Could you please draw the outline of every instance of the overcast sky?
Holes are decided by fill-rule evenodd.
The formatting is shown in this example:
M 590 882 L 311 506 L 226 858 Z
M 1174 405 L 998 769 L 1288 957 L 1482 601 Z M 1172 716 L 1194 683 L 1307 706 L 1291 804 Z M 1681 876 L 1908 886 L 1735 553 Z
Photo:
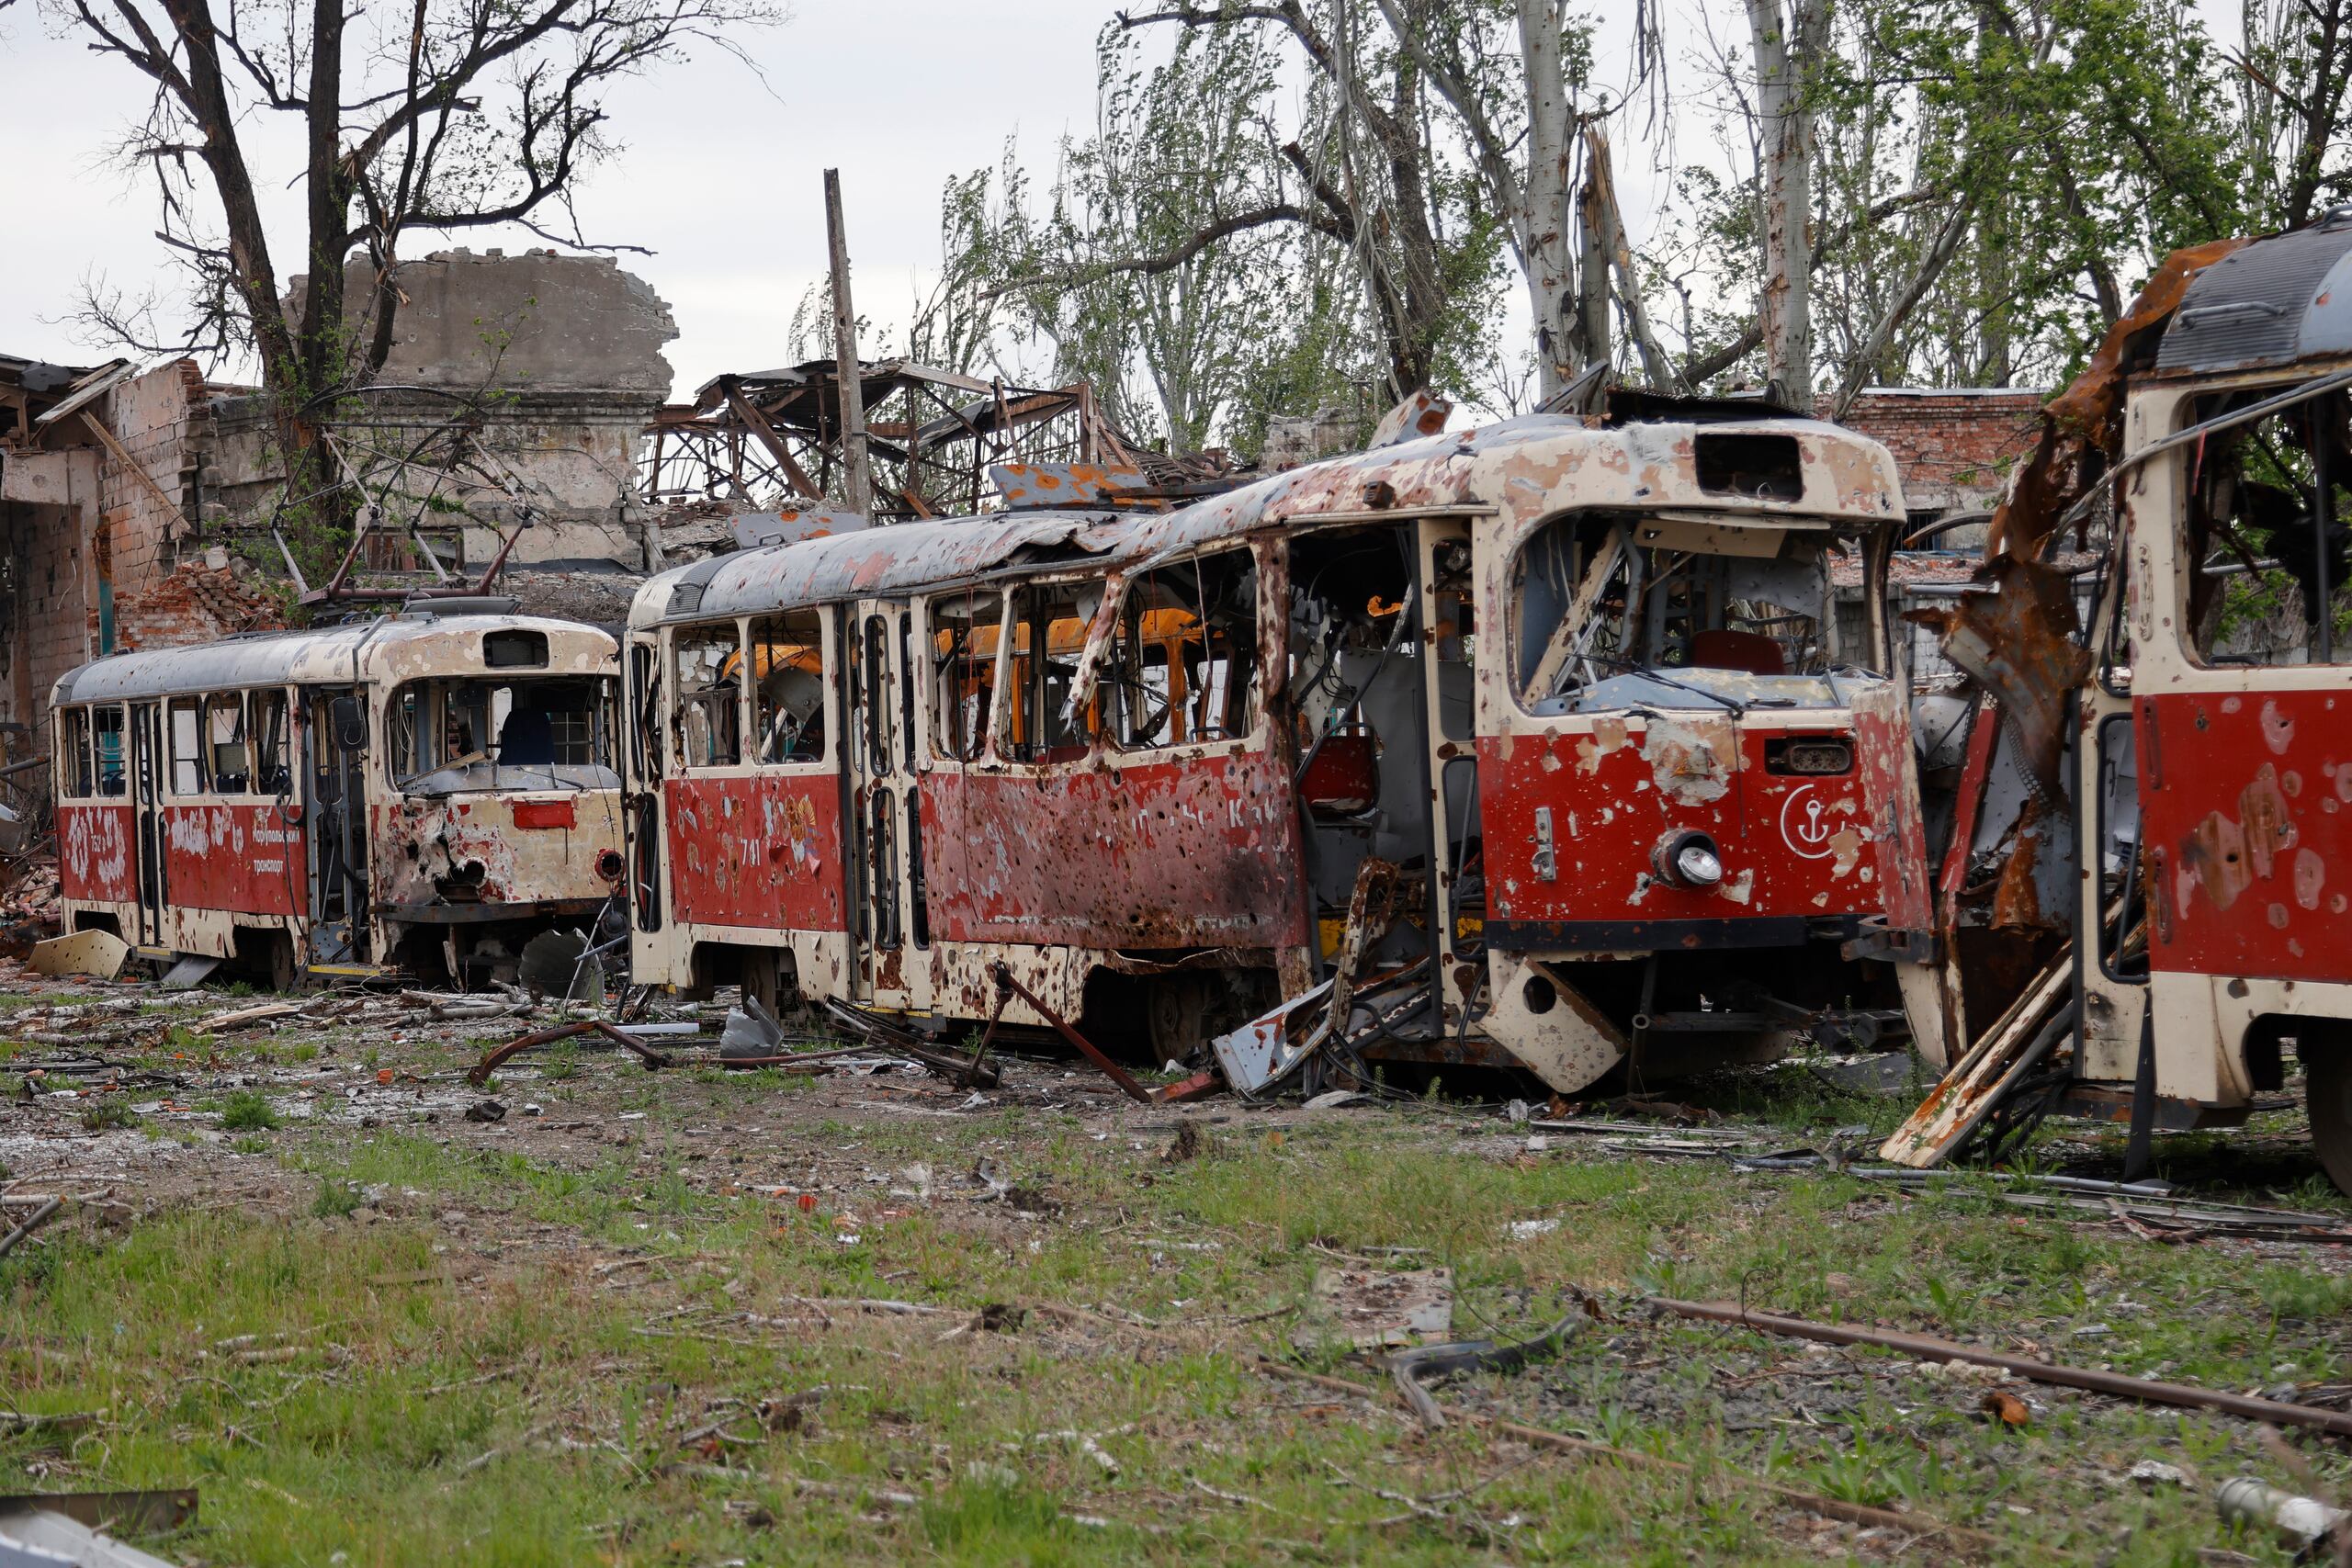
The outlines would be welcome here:
M 860 312 L 884 323 L 902 319 L 917 276 L 937 265 L 938 191 L 946 177 L 992 161 L 1010 132 L 1044 157 L 1066 129 L 1082 135 L 1093 122 L 1094 39 L 1109 0 L 1027 0 L 989 6 L 960 0 L 800 0 L 792 21 L 745 39 L 766 79 L 718 51 L 618 89 L 608 102 L 627 152 L 583 186 L 578 203 L 588 239 L 645 245 L 656 254 L 622 257 L 672 304 L 682 336 L 668 348 L 681 394 L 722 370 L 764 368 L 786 359 L 786 328 L 796 304 L 825 265 L 821 170 L 841 168 Z M 22 0 L 0 17 L 0 209 L 8 243 L 0 246 L 0 353 L 85 364 L 111 355 L 79 341 L 66 318 L 84 276 L 96 273 L 133 290 L 168 281 L 152 189 L 127 179 L 105 156 L 145 102 L 139 79 L 121 61 L 94 55 Z M 299 212 L 282 198 L 274 241 L 281 269 L 300 248 Z M 455 243 L 517 251 L 545 243 L 519 231 L 508 236 L 476 234 Z
M 1096 33 L 1119 0 L 799 0 L 788 23 L 742 39 L 757 70 L 714 50 L 616 89 L 607 103 L 625 151 L 581 186 L 578 205 L 588 239 L 643 245 L 655 254 L 621 258 L 671 302 L 682 336 L 668 348 L 680 397 L 720 371 L 764 368 L 792 358 L 786 329 L 797 304 L 825 265 L 820 171 L 842 169 L 860 313 L 883 325 L 903 322 L 915 288 L 938 264 L 938 194 L 945 178 L 996 161 L 1007 136 L 1017 133 L 1032 169 L 1049 178 L 1055 142 L 1092 128 Z M 0 10 L 0 353 L 90 364 L 112 352 L 79 340 L 68 316 L 85 276 L 136 293 L 172 278 L 157 240 L 154 196 L 107 157 L 147 100 L 131 68 L 58 32 L 33 0 Z M 1619 184 L 1636 245 L 1646 240 L 1658 186 L 1652 160 L 1710 161 L 1716 155 L 1695 104 L 1706 95 L 1708 39 L 1742 37 L 1737 9 L 1719 0 L 1684 0 L 1668 40 L 1680 104 L 1668 149 L 1643 145 L 1635 124 L 1617 130 Z M 1603 0 L 1599 75 L 1623 75 L 1630 4 Z M 299 192 L 272 194 L 275 254 L 282 272 L 300 251 Z M 521 231 L 472 233 L 447 243 L 517 251 L 545 243 Z M 279 183 L 299 169 L 299 143 L 264 149 Z M 2227 0 L 2196 0 L 2217 32 L 2232 34 Z M 411 254 L 443 246 L 435 236 L 411 236 Z M 1524 319 L 1516 281 L 1506 293 L 1514 322 Z

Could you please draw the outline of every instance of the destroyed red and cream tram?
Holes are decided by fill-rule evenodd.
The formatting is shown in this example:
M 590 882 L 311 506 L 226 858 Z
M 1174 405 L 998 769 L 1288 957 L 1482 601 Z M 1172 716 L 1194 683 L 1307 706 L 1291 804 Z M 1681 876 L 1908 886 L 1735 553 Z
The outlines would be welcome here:
M 364 976 L 390 971 L 462 979 L 512 978 L 522 942 L 552 926 L 588 928 L 622 882 L 617 770 L 616 644 L 610 633 L 582 624 L 514 615 L 509 600 L 426 603 L 382 618 L 316 630 L 254 634 L 203 646 L 121 652 L 76 668 L 51 693 L 61 888 L 66 930 L 108 930 L 146 956 L 229 960 L 285 987 L 303 973 Z
M 1246 1089 L 1282 1072 L 1327 1026 L 1367 1058 L 1517 1066 L 1569 1093 L 1623 1064 L 1656 1075 L 1774 1050 L 1794 1030 L 1865 1034 L 1900 1015 L 1890 964 L 1861 976 L 1840 951 L 1866 919 L 1906 932 L 1926 927 L 1928 894 L 1904 694 L 1883 676 L 1883 596 L 1869 592 L 1841 628 L 1829 574 L 1833 556 L 1864 546 L 1874 563 L 1903 513 L 1897 471 L 1883 447 L 1834 427 L 1737 406 L 1624 400 L 1610 417 L 1537 415 L 1315 463 L 1173 511 L 1119 510 L 1099 472 L 1023 470 L 1014 511 L 842 534 L 721 557 L 652 578 L 634 601 L 625 653 L 634 975 L 687 988 L 736 980 L 756 995 L 844 1001 L 936 1028 L 1045 1021 L 1027 996 L 1001 997 L 995 964 L 1093 1039 L 1180 1055 L 1214 1033 L 1227 1075 Z

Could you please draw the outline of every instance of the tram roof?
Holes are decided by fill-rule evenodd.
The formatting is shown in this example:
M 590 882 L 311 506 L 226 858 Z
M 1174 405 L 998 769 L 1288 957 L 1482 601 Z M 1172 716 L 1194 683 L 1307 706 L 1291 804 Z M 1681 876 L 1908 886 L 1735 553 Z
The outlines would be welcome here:
M 609 633 L 585 623 L 525 615 L 469 615 L 442 616 L 422 610 L 324 628 L 254 633 L 197 646 L 139 649 L 106 656 L 64 673 L 52 690 L 52 705 L 296 684 L 345 682 L 383 674 L 424 676 L 466 672 L 448 666 L 454 655 L 472 654 L 471 668 L 481 668 L 481 637 L 491 631 L 541 631 L 550 639 L 548 666 L 513 669 L 513 674 L 609 672 L 615 669 L 618 647 Z
M 631 627 L 747 615 L 789 606 L 930 591 L 1024 564 L 1045 569 L 1092 559 L 1114 568 L 1272 528 L 1406 519 L 1433 513 L 1503 513 L 1526 525 L 1575 506 L 1703 513 L 1730 525 L 1771 528 L 1867 527 L 1903 518 L 1900 474 L 1883 446 L 1851 430 L 1758 408 L 1752 416 L 1716 401 L 1702 418 L 1611 421 L 1537 413 L 1304 465 L 1168 513 L 1022 511 L 865 529 L 718 557 L 650 578 L 632 603 Z M 1699 460 L 1703 443 L 1774 436 L 1792 442 L 1799 496 L 1750 493 L 1705 483 Z

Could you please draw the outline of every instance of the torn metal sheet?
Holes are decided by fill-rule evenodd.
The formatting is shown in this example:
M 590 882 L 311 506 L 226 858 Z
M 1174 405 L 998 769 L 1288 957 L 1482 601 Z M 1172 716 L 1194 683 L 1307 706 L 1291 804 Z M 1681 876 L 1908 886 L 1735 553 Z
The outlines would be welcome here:
M 1149 488 L 1149 481 L 1140 469 L 1129 465 L 1029 462 L 1009 462 L 990 465 L 989 479 L 1008 509 L 1016 511 L 1116 505 L 1125 497 Z
M 2065 999 L 2072 987 L 2072 967 L 2063 955 L 1945 1077 L 1880 1149 L 1882 1158 L 1921 1169 L 1943 1163 L 2001 1103 L 2007 1091 L 2057 1043 L 2072 1016 L 2072 1004 Z
M 1318 1049 L 1329 1034 L 1328 1003 L 1333 985 L 1328 980 L 1238 1029 L 1212 1040 L 1211 1047 L 1229 1086 L 1245 1097 L 1260 1093 L 1283 1080 Z
M 28 962 L 35 973 L 51 977 L 84 975 L 108 980 L 118 976 L 130 955 L 130 946 L 116 934 L 99 930 L 84 930 L 34 943 Z
M 192 990 L 216 969 L 222 961 L 218 957 L 190 954 L 181 956 L 163 976 L 161 984 L 164 990 Z
M 174 1568 L 167 1561 L 105 1535 L 62 1513 L 45 1509 L 0 1515 L 0 1568 Z
M 868 519 L 858 513 L 835 508 L 813 507 L 733 514 L 729 521 L 731 531 L 740 548 L 752 549 L 860 530 L 868 526 Z
M 2060 521 L 2101 469 L 2086 461 L 2094 452 L 2111 455 L 2120 448 L 2126 375 L 2143 355 L 2148 336 L 2165 330 L 2193 282 L 2203 270 L 2247 243 L 2244 239 L 2225 239 L 2176 251 L 2167 256 L 2098 345 L 2074 383 L 2046 407 L 2037 449 L 2018 472 L 1988 527 L 1984 548 L 1987 560 L 2004 554 L 2039 558 Z
M 1442 433 L 1453 409 L 1453 402 L 1425 389 L 1416 391 L 1391 409 L 1379 420 L 1368 445 L 1369 448 L 1379 448 Z
M 2078 626 L 2071 578 L 2058 569 L 2019 557 L 2005 556 L 1990 563 L 1984 572 L 1994 592 L 1964 593 L 1953 607 L 1916 610 L 1907 618 L 1939 632 L 1946 657 L 1999 698 L 2001 717 L 2019 741 L 2020 757 L 2048 800 L 2063 798 L 2061 765 L 2071 698 L 2090 671 L 2090 655 L 2076 640 Z

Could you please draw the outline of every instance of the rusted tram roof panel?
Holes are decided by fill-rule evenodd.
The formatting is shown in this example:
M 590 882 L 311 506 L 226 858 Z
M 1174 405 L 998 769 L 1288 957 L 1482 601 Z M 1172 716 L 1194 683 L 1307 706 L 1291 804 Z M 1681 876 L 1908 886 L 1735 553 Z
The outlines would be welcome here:
M 1570 506 L 1734 513 L 1761 525 L 1830 522 L 1871 525 L 1902 517 L 1901 479 L 1891 457 L 1878 444 L 1827 423 L 1790 418 L 1603 425 L 1570 416 L 1534 414 L 1306 465 L 1170 512 L 1142 516 L 1091 511 L 1012 514 L 904 525 L 719 557 L 653 577 L 637 595 L 631 627 L 753 613 L 776 606 L 920 592 L 1058 553 L 1121 565 L 1291 523 L 1472 506 L 1505 512 L 1527 525 Z M 1762 437 L 1793 442 L 1800 492 L 1703 482 L 1702 443 Z
M 583 672 L 616 659 L 617 646 L 610 635 L 588 624 L 540 617 L 493 615 L 439 616 L 423 614 L 397 615 L 328 628 L 261 633 L 206 645 L 135 650 L 108 656 L 67 671 L 52 689 L 51 705 L 182 694 L 294 683 L 345 683 L 372 675 L 447 672 L 447 661 L 458 649 L 478 652 L 481 634 L 504 630 L 536 630 L 548 635 L 549 663 L 516 673 Z
M 945 584 L 1062 551 L 1079 558 L 1110 553 L 1134 529 L 1132 521 L 1106 512 L 998 516 L 890 525 L 718 557 L 652 577 L 631 605 L 631 628 L 645 628 L 673 620 L 709 619 L 756 613 L 782 604 L 831 603 L 865 596 L 888 596 Z

